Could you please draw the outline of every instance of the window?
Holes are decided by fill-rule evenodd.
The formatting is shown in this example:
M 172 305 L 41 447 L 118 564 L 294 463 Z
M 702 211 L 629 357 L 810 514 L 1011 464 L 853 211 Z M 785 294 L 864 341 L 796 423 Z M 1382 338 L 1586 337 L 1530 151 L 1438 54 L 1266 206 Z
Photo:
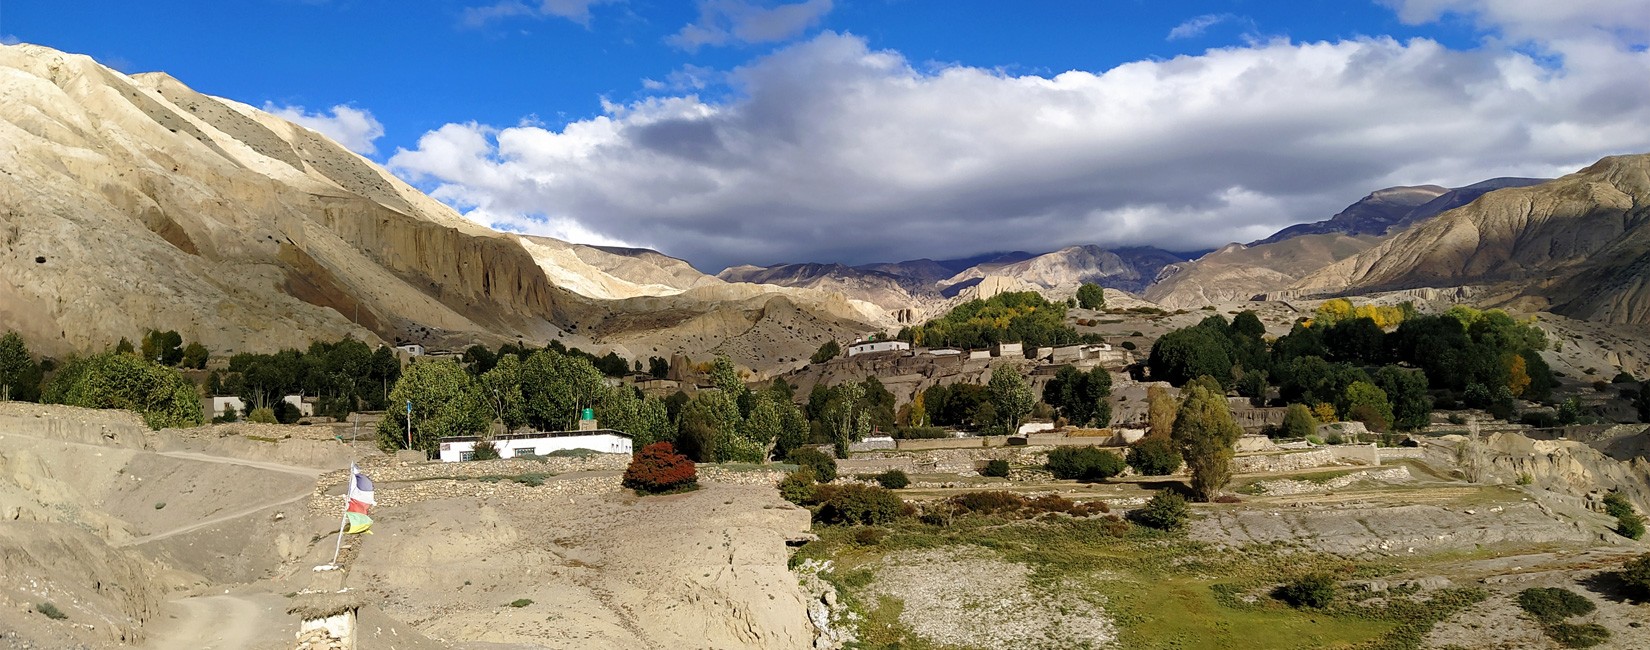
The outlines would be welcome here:
M 460 461 L 470 461 L 474 460 L 474 455 L 475 455 L 473 451 L 465 451 L 460 453 Z

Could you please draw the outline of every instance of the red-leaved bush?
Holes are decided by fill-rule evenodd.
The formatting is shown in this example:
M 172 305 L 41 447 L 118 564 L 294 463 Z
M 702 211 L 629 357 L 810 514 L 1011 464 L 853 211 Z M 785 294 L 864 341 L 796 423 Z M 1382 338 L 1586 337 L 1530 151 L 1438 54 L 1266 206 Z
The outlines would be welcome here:
M 685 456 L 677 453 L 670 442 L 657 442 L 644 447 L 637 453 L 623 475 L 623 486 L 645 493 L 659 493 L 677 491 L 697 487 L 696 467 L 693 461 Z

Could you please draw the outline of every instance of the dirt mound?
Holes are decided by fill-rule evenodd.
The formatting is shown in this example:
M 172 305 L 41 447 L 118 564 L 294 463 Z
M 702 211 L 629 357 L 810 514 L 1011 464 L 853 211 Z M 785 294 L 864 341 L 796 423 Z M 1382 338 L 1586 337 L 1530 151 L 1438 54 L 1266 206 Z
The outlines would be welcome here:
M 813 632 L 796 578 L 786 569 L 785 537 L 807 531 L 808 514 L 779 500 L 772 487 L 712 484 L 692 493 L 639 499 L 618 490 L 616 473 L 605 487 L 568 492 L 555 490 L 556 477 L 539 488 L 522 488 L 488 498 L 406 499 L 374 510 L 376 536 L 362 539 L 347 582 L 382 590 L 384 611 L 439 639 L 550 648 L 654 648 L 699 647 L 801 648 L 812 646 Z M 377 484 L 381 495 L 421 488 L 418 484 Z

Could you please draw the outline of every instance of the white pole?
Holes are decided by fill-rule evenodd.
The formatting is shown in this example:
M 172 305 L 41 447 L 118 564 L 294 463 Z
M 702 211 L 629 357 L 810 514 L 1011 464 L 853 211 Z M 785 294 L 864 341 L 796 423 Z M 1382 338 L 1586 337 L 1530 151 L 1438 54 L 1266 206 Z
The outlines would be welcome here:
M 348 487 L 344 496 L 345 511 L 341 516 L 341 521 L 338 536 L 335 545 L 335 553 L 329 565 L 336 567 L 336 563 L 341 550 L 341 541 L 348 521 L 347 517 L 349 498 Z M 352 473 L 350 480 L 353 485 L 354 478 Z

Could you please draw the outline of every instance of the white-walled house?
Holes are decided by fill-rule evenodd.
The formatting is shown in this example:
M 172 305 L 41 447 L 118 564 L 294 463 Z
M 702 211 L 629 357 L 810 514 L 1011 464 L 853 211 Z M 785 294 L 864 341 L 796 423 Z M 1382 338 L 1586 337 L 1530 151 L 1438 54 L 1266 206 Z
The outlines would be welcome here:
M 285 395 L 282 400 L 297 409 L 301 416 L 306 417 L 314 417 L 314 403 L 306 401 L 302 395 Z
M 214 396 L 207 398 L 208 417 L 220 417 L 225 415 L 226 411 L 232 409 L 237 417 L 246 412 L 243 399 L 237 396 Z
M 607 429 L 597 429 L 586 431 L 535 432 L 494 436 L 492 441 L 501 458 L 511 458 L 525 456 L 543 456 L 559 450 L 585 449 L 603 453 L 628 454 L 633 452 L 632 438 L 628 433 Z M 474 436 L 445 437 L 439 440 L 439 459 L 444 462 L 472 461 L 475 444 L 482 438 Z
M 909 342 L 894 340 L 872 340 L 853 343 L 848 347 L 847 355 L 851 357 L 856 355 L 879 352 L 900 352 L 912 350 Z

